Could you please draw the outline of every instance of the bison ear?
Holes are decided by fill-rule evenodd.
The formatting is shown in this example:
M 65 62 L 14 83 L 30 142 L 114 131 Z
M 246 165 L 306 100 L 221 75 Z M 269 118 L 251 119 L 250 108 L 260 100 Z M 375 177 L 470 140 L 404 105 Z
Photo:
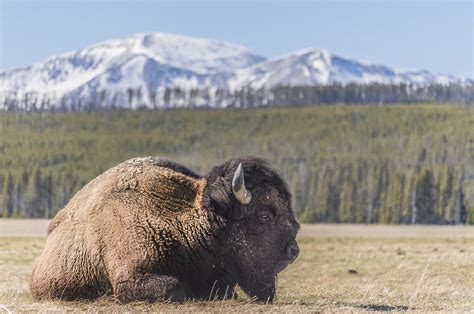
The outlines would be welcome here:
M 226 181 L 223 177 L 219 177 L 209 186 L 208 190 L 210 203 L 211 206 L 217 214 L 233 220 L 237 220 L 243 217 L 243 213 L 240 204 L 232 197 L 232 193 L 230 183 Z

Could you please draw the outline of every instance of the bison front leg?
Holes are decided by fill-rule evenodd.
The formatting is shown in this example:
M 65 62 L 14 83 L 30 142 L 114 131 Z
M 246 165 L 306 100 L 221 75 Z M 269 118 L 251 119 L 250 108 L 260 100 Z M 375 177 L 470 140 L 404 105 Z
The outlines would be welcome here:
M 121 302 L 126 303 L 134 301 L 143 301 L 154 302 L 159 301 L 182 302 L 193 297 L 186 288 L 184 284 L 174 277 L 165 275 L 147 274 L 128 274 L 122 273 L 115 278 L 113 286 L 113 293 Z

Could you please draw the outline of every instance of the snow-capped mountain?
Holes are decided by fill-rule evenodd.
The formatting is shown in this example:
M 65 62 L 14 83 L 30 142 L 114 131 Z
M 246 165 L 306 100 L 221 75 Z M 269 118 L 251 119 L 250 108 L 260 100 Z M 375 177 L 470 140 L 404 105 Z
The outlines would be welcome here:
M 263 88 L 269 88 L 277 86 L 298 86 L 325 85 L 335 83 L 346 84 L 350 83 L 365 84 L 373 83 L 388 84 L 413 83 L 420 84 L 446 84 L 457 81 L 455 77 L 447 75 L 435 75 L 423 70 L 421 71 L 406 72 L 379 65 L 367 64 L 343 58 L 333 54 L 324 49 L 305 49 L 267 61 L 264 61 L 244 69 L 237 70 L 228 82 L 229 87 L 233 89 L 239 89 L 246 86 L 256 89 Z
M 228 73 L 264 60 L 264 58 L 239 45 L 213 40 L 161 33 L 139 33 L 127 37 L 105 41 L 80 50 L 53 56 L 44 61 L 26 67 L 0 72 L 0 93 L 11 95 L 15 93 L 23 95 L 27 93 L 47 94 L 56 99 L 79 92 L 93 91 L 98 92 L 105 90 L 112 92 L 118 90 L 143 86 L 148 90 L 162 86 L 178 86 L 184 88 L 200 87 L 206 77 L 214 76 L 218 73 Z
M 416 71 L 410 72 L 393 69 L 386 66 L 362 63 L 337 56 L 324 49 L 306 49 L 270 60 L 256 54 L 242 46 L 214 40 L 161 33 L 139 33 L 127 37 L 105 41 L 82 49 L 50 57 L 44 61 L 26 67 L 0 72 L 0 109 L 4 106 L 5 100 L 17 99 L 19 104 L 33 101 L 46 103 L 50 106 L 60 104 L 69 106 L 94 102 L 122 106 L 135 106 L 155 104 L 155 98 L 163 99 L 166 88 L 178 87 L 183 90 L 200 89 L 224 90 L 235 91 L 247 87 L 255 89 L 263 88 L 268 89 L 279 86 L 325 85 L 335 83 L 347 84 L 352 82 L 360 84 L 376 83 L 389 84 L 410 83 L 425 85 L 436 83 L 445 84 L 452 82 L 467 82 L 448 75 L 435 75 L 425 71 Z

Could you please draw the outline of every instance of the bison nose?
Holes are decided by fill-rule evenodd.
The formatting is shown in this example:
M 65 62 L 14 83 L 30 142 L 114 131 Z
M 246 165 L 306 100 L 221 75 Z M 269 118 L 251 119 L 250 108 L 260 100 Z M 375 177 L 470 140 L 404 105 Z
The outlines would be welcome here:
M 297 241 L 293 241 L 293 242 L 289 244 L 286 250 L 287 254 L 287 257 L 291 260 L 295 260 L 299 254 L 299 248 L 296 242 Z

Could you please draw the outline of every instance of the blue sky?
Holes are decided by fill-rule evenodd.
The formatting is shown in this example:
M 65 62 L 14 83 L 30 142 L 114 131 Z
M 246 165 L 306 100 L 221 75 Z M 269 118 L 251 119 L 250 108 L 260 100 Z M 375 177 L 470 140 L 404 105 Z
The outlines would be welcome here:
M 474 41 L 473 28 L 474 1 L 307 1 L 303 2 L 261 1 L 209 1 L 175 2 L 151 1 L 43 1 L 0 0 L 0 70 L 40 61 L 49 55 L 79 48 L 107 39 L 137 32 L 150 31 L 170 32 L 193 36 L 213 38 L 242 44 L 267 57 L 273 57 L 296 50 L 309 47 L 321 47 L 345 57 L 407 69 L 425 68 L 431 71 L 470 77 L 474 77 Z

